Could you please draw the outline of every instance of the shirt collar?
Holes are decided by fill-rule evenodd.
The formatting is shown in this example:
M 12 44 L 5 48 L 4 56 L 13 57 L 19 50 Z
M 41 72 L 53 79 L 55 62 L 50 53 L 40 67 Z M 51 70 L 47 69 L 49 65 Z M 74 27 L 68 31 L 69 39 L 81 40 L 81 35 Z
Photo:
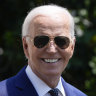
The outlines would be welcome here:
M 39 95 L 39 96 L 43 96 L 50 90 L 52 89 L 43 81 L 33 72 L 29 65 L 28 65 L 25 71 L 26 71 L 26 73 L 29 79 L 33 85 Z M 57 86 L 55 87 L 58 88 L 63 95 L 64 96 L 66 96 L 63 94 L 65 94 L 63 86 L 61 80 L 61 76 Z M 38 87 L 39 86 L 41 87 Z

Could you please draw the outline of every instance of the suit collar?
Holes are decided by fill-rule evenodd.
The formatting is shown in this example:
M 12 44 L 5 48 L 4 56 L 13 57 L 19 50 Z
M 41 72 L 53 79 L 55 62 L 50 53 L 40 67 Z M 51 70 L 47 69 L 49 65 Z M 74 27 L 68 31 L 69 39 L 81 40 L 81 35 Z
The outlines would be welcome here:
M 62 79 L 61 78 L 62 82 L 66 95 L 67 96 L 76 96 L 76 95 L 73 91 L 72 87 L 67 83 L 65 82 L 63 78 Z
M 26 66 L 15 76 L 16 79 L 15 79 L 15 85 L 18 89 L 22 91 L 21 93 L 22 95 L 21 96 L 33 96 L 34 93 L 34 96 L 38 96 L 38 95 L 34 87 L 30 81 L 27 76 L 27 77 L 26 72 L 25 72 Z M 69 84 L 65 82 L 63 78 L 61 78 L 62 84 L 63 84 L 64 90 L 65 90 L 66 96 L 76 96 L 73 91 Z M 26 91 L 25 90 L 26 90 Z M 26 93 L 25 93 L 26 92 Z M 29 94 L 29 95 L 28 94 Z
M 28 78 L 26 74 L 26 72 L 25 72 L 26 66 L 15 76 L 15 86 L 16 86 L 16 88 L 18 88 L 21 91 L 21 96 L 38 96 L 38 95 L 34 87 Z M 71 87 L 69 87 L 68 83 L 66 83 L 62 77 L 61 80 L 66 94 L 66 96 L 77 96 L 74 93 Z M 25 91 L 25 90 L 27 90 Z M 27 92 L 25 93 L 25 92 Z M 28 95 L 29 94 L 29 95 Z

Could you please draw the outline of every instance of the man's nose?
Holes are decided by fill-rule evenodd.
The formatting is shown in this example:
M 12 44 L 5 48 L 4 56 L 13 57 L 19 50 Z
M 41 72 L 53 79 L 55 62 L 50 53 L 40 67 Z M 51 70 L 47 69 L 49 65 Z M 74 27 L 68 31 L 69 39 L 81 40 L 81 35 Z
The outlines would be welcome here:
M 56 53 L 57 52 L 56 45 L 54 42 L 55 41 L 50 41 L 47 46 L 47 52 L 50 53 Z

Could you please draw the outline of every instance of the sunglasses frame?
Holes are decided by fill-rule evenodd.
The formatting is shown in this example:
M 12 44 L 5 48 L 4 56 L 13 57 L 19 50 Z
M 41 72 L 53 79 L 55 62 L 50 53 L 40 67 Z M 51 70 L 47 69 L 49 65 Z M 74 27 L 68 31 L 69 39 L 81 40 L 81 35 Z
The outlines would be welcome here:
M 27 37 L 32 38 L 30 39 L 33 44 L 35 43 L 33 42 L 35 37 L 42 36 L 46 36 L 50 39 L 49 40 L 48 43 L 46 43 L 47 44 L 42 47 L 41 48 L 42 48 L 48 44 L 49 42 L 50 44 L 51 39 L 52 40 L 54 41 L 54 45 L 55 44 L 61 49 L 65 49 L 68 48 L 69 44 L 70 46 L 71 41 L 68 37 L 64 36 L 54 36 L 50 37 L 46 35 L 38 35 L 34 37 L 34 38 L 28 35 L 24 36 L 26 38 Z M 70 41 L 69 42 L 67 46 L 68 47 L 62 48 L 57 44 L 56 44 L 55 39 L 57 37 L 63 37 L 68 38 L 66 39 Z M 35 47 L 40 49 L 40 48 L 36 46 L 34 44 Z

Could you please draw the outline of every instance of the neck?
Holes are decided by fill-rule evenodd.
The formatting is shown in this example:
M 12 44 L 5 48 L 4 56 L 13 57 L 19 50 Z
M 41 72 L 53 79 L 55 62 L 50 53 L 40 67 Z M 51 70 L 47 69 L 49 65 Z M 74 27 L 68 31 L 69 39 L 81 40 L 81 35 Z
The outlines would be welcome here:
M 55 77 L 56 76 L 48 77 L 48 76 L 44 78 L 40 78 L 51 88 L 55 88 L 57 86 L 60 79 L 60 75 L 58 78 L 57 76 Z
M 51 88 L 55 88 L 57 86 L 60 79 L 61 74 L 56 74 L 52 75 L 52 74 L 47 75 L 43 74 L 39 74 L 41 73 L 37 71 L 36 70 L 35 71 L 33 67 L 32 69 L 32 66 L 29 64 L 32 70 L 38 77 L 42 80 Z M 28 61 L 28 63 L 29 63 L 29 62 Z
M 55 88 L 57 86 L 60 79 L 60 74 L 59 76 L 55 75 L 57 76 L 50 75 L 52 76 L 44 75 L 39 74 L 41 73 L 36 72 L 33 70 L 34 73 L 42 80 L 51 88 Z

